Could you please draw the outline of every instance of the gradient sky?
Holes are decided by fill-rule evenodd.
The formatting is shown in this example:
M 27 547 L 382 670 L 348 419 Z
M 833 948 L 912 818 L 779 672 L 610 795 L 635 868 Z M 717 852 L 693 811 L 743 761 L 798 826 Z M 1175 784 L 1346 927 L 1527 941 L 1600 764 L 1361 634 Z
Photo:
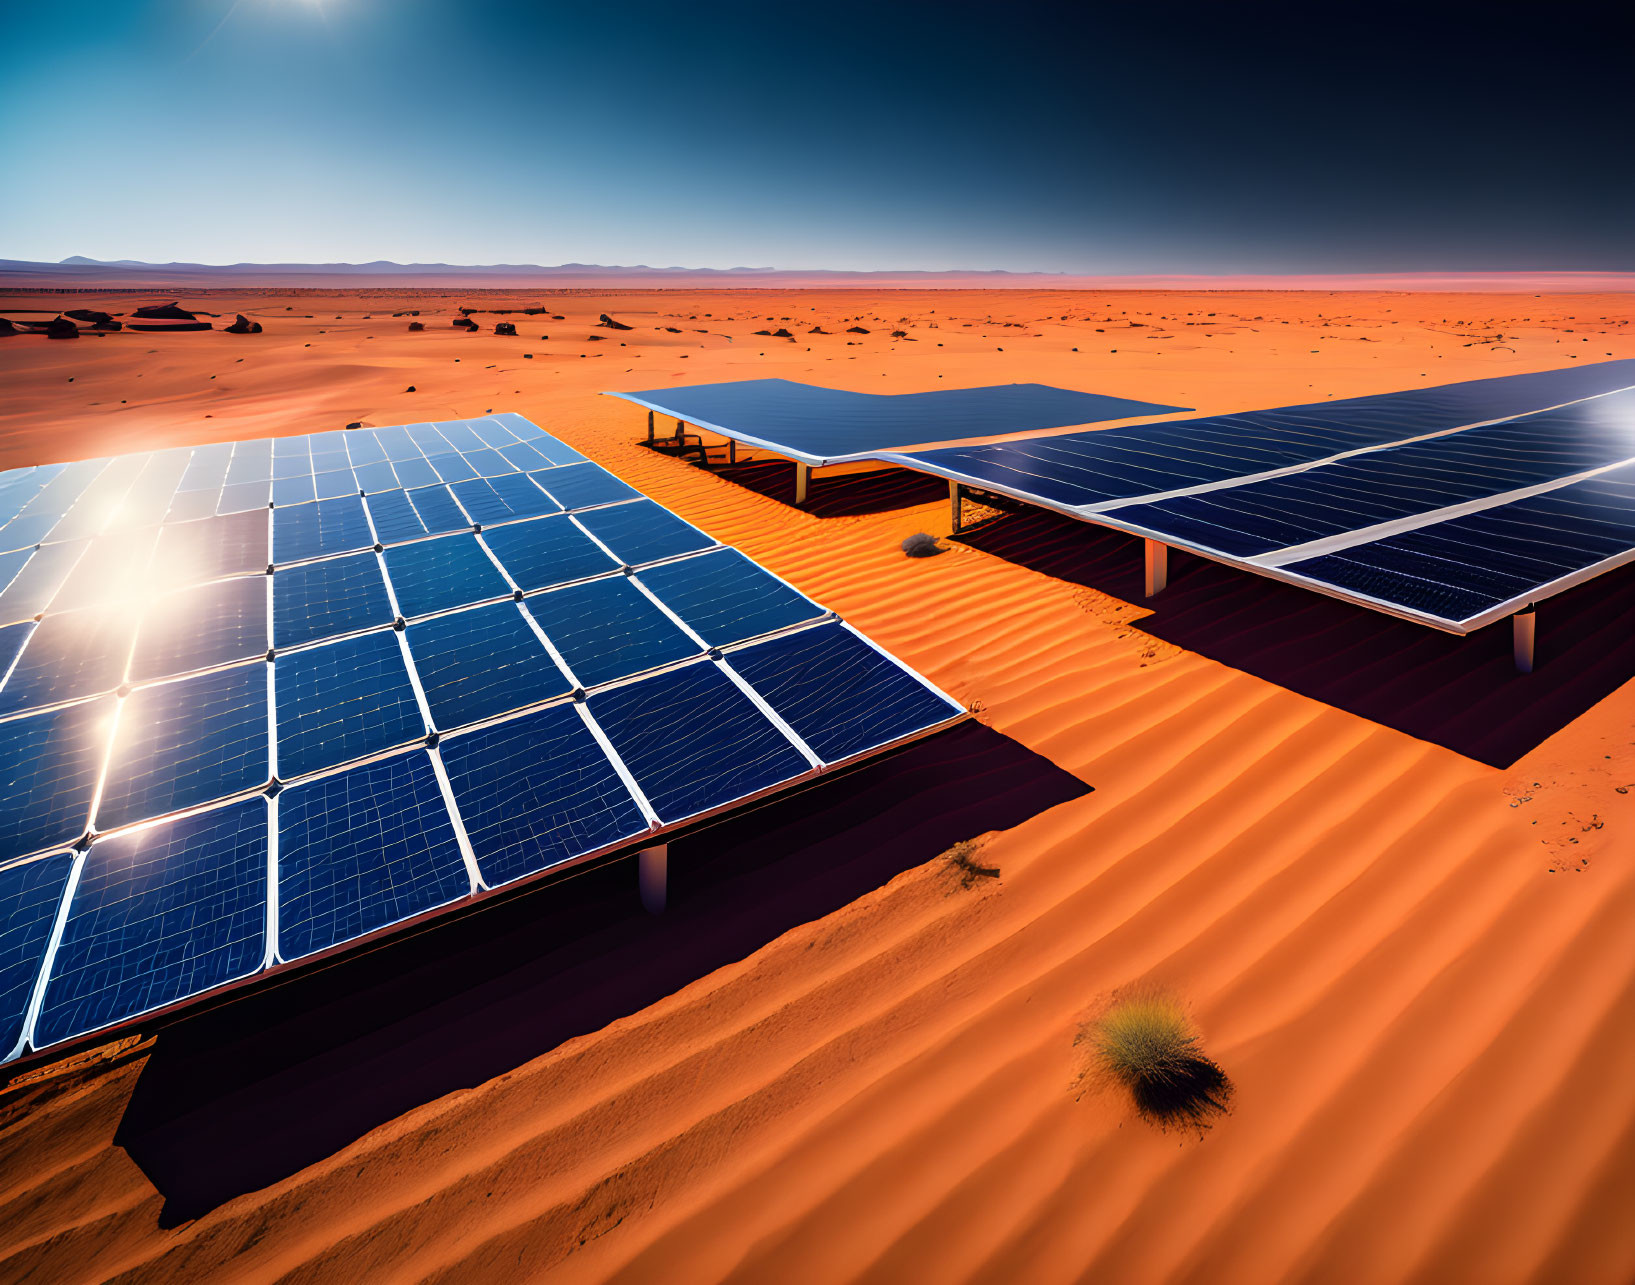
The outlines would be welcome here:
M 480 0 L 125 0 L 106 5 L 0 4 L 0 258 L 306 262 L 370 260 L 878 269 L 1004 268 L 1092 274 L 1576 269 L 1635 270 L 1629 26 L 1613 27 L 1612 6 L 1539 10 L 1485 5 L 1296 7 L 1142 3 L 1058 6 L 863 3 L 520 3 Z

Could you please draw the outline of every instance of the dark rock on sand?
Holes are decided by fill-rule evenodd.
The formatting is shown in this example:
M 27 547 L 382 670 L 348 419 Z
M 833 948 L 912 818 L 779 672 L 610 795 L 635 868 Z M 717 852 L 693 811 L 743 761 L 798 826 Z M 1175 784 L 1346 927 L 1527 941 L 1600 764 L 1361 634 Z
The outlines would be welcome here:
M 408 331 L 424 331 L 424 323 L 417 321 L 412 321 L 408 323 Z
M 602 313 L 598 324 L 606 328 L 617 330 L 629 330 L 633 328 L 628 325 L 614 320 L 608 314 Z
M 463 315 L 454 319 L 451 324 L 455 327 L 464 329 L 475 332 L 478 328 L 477 323 L 471 320 L 468 316 Z
M 4 318 L 0 318 L 0 337 L 10 336 L 22 333 L 14 323 L 10 319 Z
M 910 536 L 901 542 L 900 547 L 907 557 L 921 558 L 935 556 L 947 551 L 937 544 L 936 537 L 922 532 Z
M 144 306 L 136 309 L 132 315 L 137 318 L 163 320 L 196 321 L 196 314 L 179 308 L 173 300 L 165 304 Z
M 498 335 L 515 336 L 517 333 L 515 324 L 510 322 L 498 322 L 495 326 L 494 333 Z
M 813 335 L 826 335 L 830 333 L 826 331 L 820 326 L 815 326 L 807 333 Z
M 90 324 L 105 324 L 113 321 L 113 317 L 109 313 L 88 309 L 65 310 L 64 316 Z
M 57 339 L 78 338 L 80 333 L 77 325 L 65 317 L 58 317 L 47 323 L 45 331 L 48 338 Z
M 772 333 L 772 337 L 778 337 L 782 338 L 793 339 L 793 335 L 786 328 L 780 328 Z
M 260 323 L 251 321 L 242 314 L 237 314 L 235 322 L 224 328 L 224 333 L 243 334 L 262 333 L 262 327 Z
M 412 393 L 417 391 L 416 386 L 410 384 L 405 390 L 405 392 Z
M 858 326 L 848 327 L 847 333 L 860 334 L 867 334 L 871 333 L 868 329 Z

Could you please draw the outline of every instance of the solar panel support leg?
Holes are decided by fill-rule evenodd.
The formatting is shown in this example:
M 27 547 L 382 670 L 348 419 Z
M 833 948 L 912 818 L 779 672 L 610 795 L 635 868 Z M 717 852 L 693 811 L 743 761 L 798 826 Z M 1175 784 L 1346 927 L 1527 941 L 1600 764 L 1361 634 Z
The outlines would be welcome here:
M 1534 660 L 1536 625 L 1535 609 L 1530 606 L 1512 616 L 1513 636 L 1513 657 L 1516 670 L 1521 673 L 1532 673 L 1534 666 Z
M 729 464 L 736 464 L 736 439 L 728 438 L 728 460 Z
M 808 490 L 811 470 L 808 464 L 797 462 L 795 466 L 795 505 L 804 506 L 807 500 Z
M 1168 562 L 1168 545 L 1147 538 L 1144 542 L 1144 563 L 1145 571 L 1144 592 L 1146 597 L 1150 598 L 1162 592 L 1167 584 Z
M 662 844 L 641 850 L 638 855 L 638 882 L 642 905 L 649 913 L 658 914 L 665 910 L 667 901 L 667 868 L 668 844 Z
M 956 481 L 950 480 L 949 485 L 949 490 L 951 509 L 951 533 L 956 536 L 962 533 L 962 494 L 961 485 Z
M 655 440 L 655 415 L 653 411 L 649 410 L 647 414 L 647 444 L 652 445 Z

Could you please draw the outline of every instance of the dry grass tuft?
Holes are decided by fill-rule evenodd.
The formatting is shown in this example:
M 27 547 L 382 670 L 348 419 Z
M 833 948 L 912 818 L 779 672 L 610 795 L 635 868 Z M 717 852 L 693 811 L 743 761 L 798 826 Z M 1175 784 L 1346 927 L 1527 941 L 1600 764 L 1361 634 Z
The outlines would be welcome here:
M 942 858 L 959 875 L 961 887 L 969 889 L 982 880 L 999 878 L 1001 873 L 998 867 L 982 865 L 975 859 L 981 845 L 975 840 L 964 840 L 942 854 Z
M 1222 1069 L 1202 1052 L 1200 1035 L 1178 1002 L 1166 995 L 1148 994 L 1121 999 L 1083 1031 L 1101 1071 L 1128 1089 L 1141 1116 L 1153 1123 L 1203 1129 L 1227 1110 L 1233 1087 Z

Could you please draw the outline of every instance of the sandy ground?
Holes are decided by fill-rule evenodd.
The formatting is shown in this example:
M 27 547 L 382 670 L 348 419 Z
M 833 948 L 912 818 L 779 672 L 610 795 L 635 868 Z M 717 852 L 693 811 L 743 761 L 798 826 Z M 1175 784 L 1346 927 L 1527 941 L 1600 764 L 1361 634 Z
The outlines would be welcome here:
M 183 304 L 262 320 L 266 333 L 0 339 L 0 467 L 223 439 L 519 411 L 829 605 L 976 710 L 982 724 L 739 831 L 705 836 L 672 864 L 676 911 L 646 922 L 627 886 L 581 880 L 573 923 L 540 911 L 270 1000 L 251 1022 L 201 1020 L 0 1096 L 0 1279 L 353 1280 L 1198 1282 L 1629 1282 L 1635 1275 L 1635 653 L 1629 575 L 1560 598 L 1541 612 L 1539 673 L 1514 676 L 1503 627 L 1457 641 L 1183 558 L 1164 597 L 1143 604 L 1134 544 L 1053 518 L 1003 518 L 932 560 L 904 559 L 902 537 L 949 530 L 943 488 L 863 467 L 817 478 L 810 514 L 790 508 L 790 468 L 767 460 L 716 473 L 638 447 L 645 416 L 597 390 L 773 375 L 879 392 L 1032 380 L 1222 412 L 1635 355 L 1630 296 L 794 292 L 574 295 L 240 293 L 184 296 Z M 1158 1131 L 1086 1073 L 1080 1027 L 1115 993 L 1154 985 L 1181 998 L 1236 1087 L 1231 1112 L 1203 1134 Z M 451 329 L 454 305 L 548 308 L 562 316 L 516 316 L 518 339 Z M 121 311 L 157 296 L 0 297 L 0 314 L 78 305 Z M 980 859 L 1002 873 L 966 888 L 938 852 L 986 832 Z M 605 309 L 634 330 L 592 328 Z

